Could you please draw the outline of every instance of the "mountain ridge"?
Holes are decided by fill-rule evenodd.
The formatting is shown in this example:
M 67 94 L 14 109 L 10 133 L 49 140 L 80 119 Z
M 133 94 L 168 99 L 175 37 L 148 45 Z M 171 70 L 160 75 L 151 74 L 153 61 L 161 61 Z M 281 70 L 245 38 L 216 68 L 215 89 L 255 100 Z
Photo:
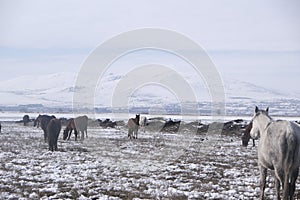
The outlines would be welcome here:
M 73 94 L 76 88 L 76 82 L 77 74 L 70 72 L 59 72 L 61 73 L 50 74 L 37 77 L 29 75 L 30 76 L 23 76 L 5 81 L 0 82 L 1 106 L 13 106 L 31 104 L 41 104 L 48 107 L 59 107 L 72 108 Z M 260 86 L 228 77 L 223 78 L 226 101 L 226 106 L 238 110 L 240 106 L 247 108 L 255 103 L 264 102 L 282 102 L 281 104 L 292 102 L 297 99 L 292 96 Z M 163 89 L 152 87 L 143 88 L 134 93 L 130 98 L 129 107 L 141 108 L 162 107 L 167 107 L 169 108 L 173 106 L 176 111 L 180 110 L 180 107 L 178 107 L 179 101 L 175 96 L 167 92 Z M 123 76 L 119 74 L 108 73 L 98 84 L 94 94 L 90 94 L 95 96 L 95 107 L 100 107 L 107 108 L 111 107 L 111 101 L 113 97 L 113 93 L 116 86 Z M 208 92 L 204 90 L 199 92 L 204 97 L 197 102 L 199 104 L 203 103 L 209 107 L 211 99 Z M 197 85 L 198 81 L 197 79 L 190 78 L 191 87 L 198 88 L 204 88 L 202 86 Z

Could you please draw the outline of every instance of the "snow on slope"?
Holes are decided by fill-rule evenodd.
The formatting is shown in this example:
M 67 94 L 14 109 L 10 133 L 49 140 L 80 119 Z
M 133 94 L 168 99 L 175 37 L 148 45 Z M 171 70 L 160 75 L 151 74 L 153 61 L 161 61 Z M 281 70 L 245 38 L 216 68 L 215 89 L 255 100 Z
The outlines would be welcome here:
M 48 106 L 71 106 L 73 97 L 77 74 L 66 72 L 59 73 L 35 77 L 37 76 L 24 76 L 6 81 L 2 81 L 0 84 L 0 92 L 1 98 L 0 105 L 42 104 Z M 227 103 L 239 101 L 240 102 L 262 101 L 276 99 L 288 99 L 290 96 L 269 89 L 228 77 L 224 77 L 224 82 L 226 101 Z M 161 106 L 162 101 L 165 105 L 178 102 L 178 99 L 171 93 L 162 88 L 155 86 L 147 86 L 133 93 L 131 98 L 135 101 L 136 105 L 143 106 L 156 105 Z M 97 106 L 111 106 L 111 100 L 114 90 L 118 83 L 122 79 L 122 75 L 110 73 L 105 76 L 99 83 L 96 88 L 95 93 L 95 101 Z M 194 89 L 196 95 L 201 96 L 198 101 L 210 101 L 210 97 L 208 92 L 202 82 L 189 76 L 189 82 Z

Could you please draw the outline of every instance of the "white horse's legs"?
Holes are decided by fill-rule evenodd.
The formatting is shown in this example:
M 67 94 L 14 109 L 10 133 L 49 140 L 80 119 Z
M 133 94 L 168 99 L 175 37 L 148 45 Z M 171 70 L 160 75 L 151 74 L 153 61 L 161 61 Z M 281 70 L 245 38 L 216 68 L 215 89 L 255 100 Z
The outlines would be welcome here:
M 135 139 L 137 139 L 138 135 L 138 128 L 136 128 L 135 132 L 134 130 L 135 134 Z
M 280 200 L 281 199 L 280 194 L 280 188 L 282 182 L 282 188 L 284 188 L 284 171 L 282 170 L 275 169 L 275 180 L 276 194 L 277 200 Z
M 280 188 L 281 186 L 280 181 L 275 175 L 274 179 L 275 177 L 275 184 L 276 192 L 276 196 L 277 200 L 280 200 Z
M 129 129 L 128 132 L 128 136 L 131 140 L 133 134 L 131 129 Z
M 285 173 L 284 179 L 283 192 L 283 200 L 288 200 L 289 198 L 290 190 L 289 192 L 290 188 L 289 177 L 289 173 Z
M 261 192 L 260 195 L 260 199 L 263 200 L 264 198 L 264 192 L 266 183 L 267 169 L 260 165 L 259 167 L 260 171 L 260 188 Z

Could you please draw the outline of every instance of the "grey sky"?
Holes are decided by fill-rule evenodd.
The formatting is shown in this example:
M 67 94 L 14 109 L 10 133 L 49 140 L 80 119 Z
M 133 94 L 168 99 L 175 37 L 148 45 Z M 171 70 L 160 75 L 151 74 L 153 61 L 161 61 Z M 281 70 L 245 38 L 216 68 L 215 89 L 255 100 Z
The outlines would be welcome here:
M 282 91 L 286 88 L 300 93 L 300 89 L 292 86 L 299 83 L 298 78 L 300 74 L 300 2 L 296 0 L 270 0 L 262 1 L 258 0 L 250 1 L 227 0 L 221 1 L 214 0 L 204 1 L 199 0 L 189 1 L 157 0 L 147 1 L 133 0 L 123 1 L 119 0 L 105 1 L 6 1 L 0 1 L 0 63 L 1 69 L 0 80 L 8 79 L 22 75 L 31 74 L 44 74 L 62 71 L 78 71 L 82 63 L 89 53 L 101 43 L 117 34 L 139 28 L 150 27 L 167 29 L 179 32 L 191 38 L 207 50 L 210 56 L 222 74 L 228 76 L 233 75 L 245 80 L 268 87 L 278 88 Z

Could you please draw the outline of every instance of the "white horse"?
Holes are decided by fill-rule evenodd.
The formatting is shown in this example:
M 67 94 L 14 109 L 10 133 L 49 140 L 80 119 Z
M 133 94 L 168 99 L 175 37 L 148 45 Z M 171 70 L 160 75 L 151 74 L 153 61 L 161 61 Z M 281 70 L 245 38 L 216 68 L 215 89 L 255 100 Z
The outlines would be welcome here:
M 264 192 L 266 181 L 267 169 L 274 170 L 275 172 L 275 182 L 277 199 L 280 199 L 280 184 L 282 184 L 283 192 L 283 200 L 292 199 L 295 191 L 295 186 L 299 170 L 300 158 L 300 126 L 292 122 L 282 120 L 274 121 L 268 114 L 268 108 L 265 110 L 259 110 L 257 106 L 255 109 L 255 114 L 253 118 L 253 126 L 250 133 L 252 138 L 260 138 L 258 146 L 258 163 L 260 171 L 260 177 L 261 181 L 260 186 L 261 191 L 260 195 L 260 199 L 264 199 Z
M 139 123 L 140 119 L 140 115 L 138 114 L 137 113 L 136 118 L 130 118 L 128 121 L 128 125 L 127 123 L 128 129 L 128 136 L 131 140 L 131 138 L 136 139 L 137 139 L 138 133 Z
M 147 118 L 145 116 L 141 116 L 143 117 L 140 117 L 140 119 L 139 123 L 141 131 L 143 131 L 145 134 L 145 127 L 147 124 Z
M 85 134 L 83 133 L 86 133 L 86 138 L 88 138 L 87 131 L 88 122 L 88 118 L 85 114 L 84 116 L 79 116 L 75 118 L 74 117 L 74 121 L 76 129 L 75 131 L 77 131 L 80 136 L 80 132 L 81 134 L 81 140 L 84 140 L 84 136 Z

